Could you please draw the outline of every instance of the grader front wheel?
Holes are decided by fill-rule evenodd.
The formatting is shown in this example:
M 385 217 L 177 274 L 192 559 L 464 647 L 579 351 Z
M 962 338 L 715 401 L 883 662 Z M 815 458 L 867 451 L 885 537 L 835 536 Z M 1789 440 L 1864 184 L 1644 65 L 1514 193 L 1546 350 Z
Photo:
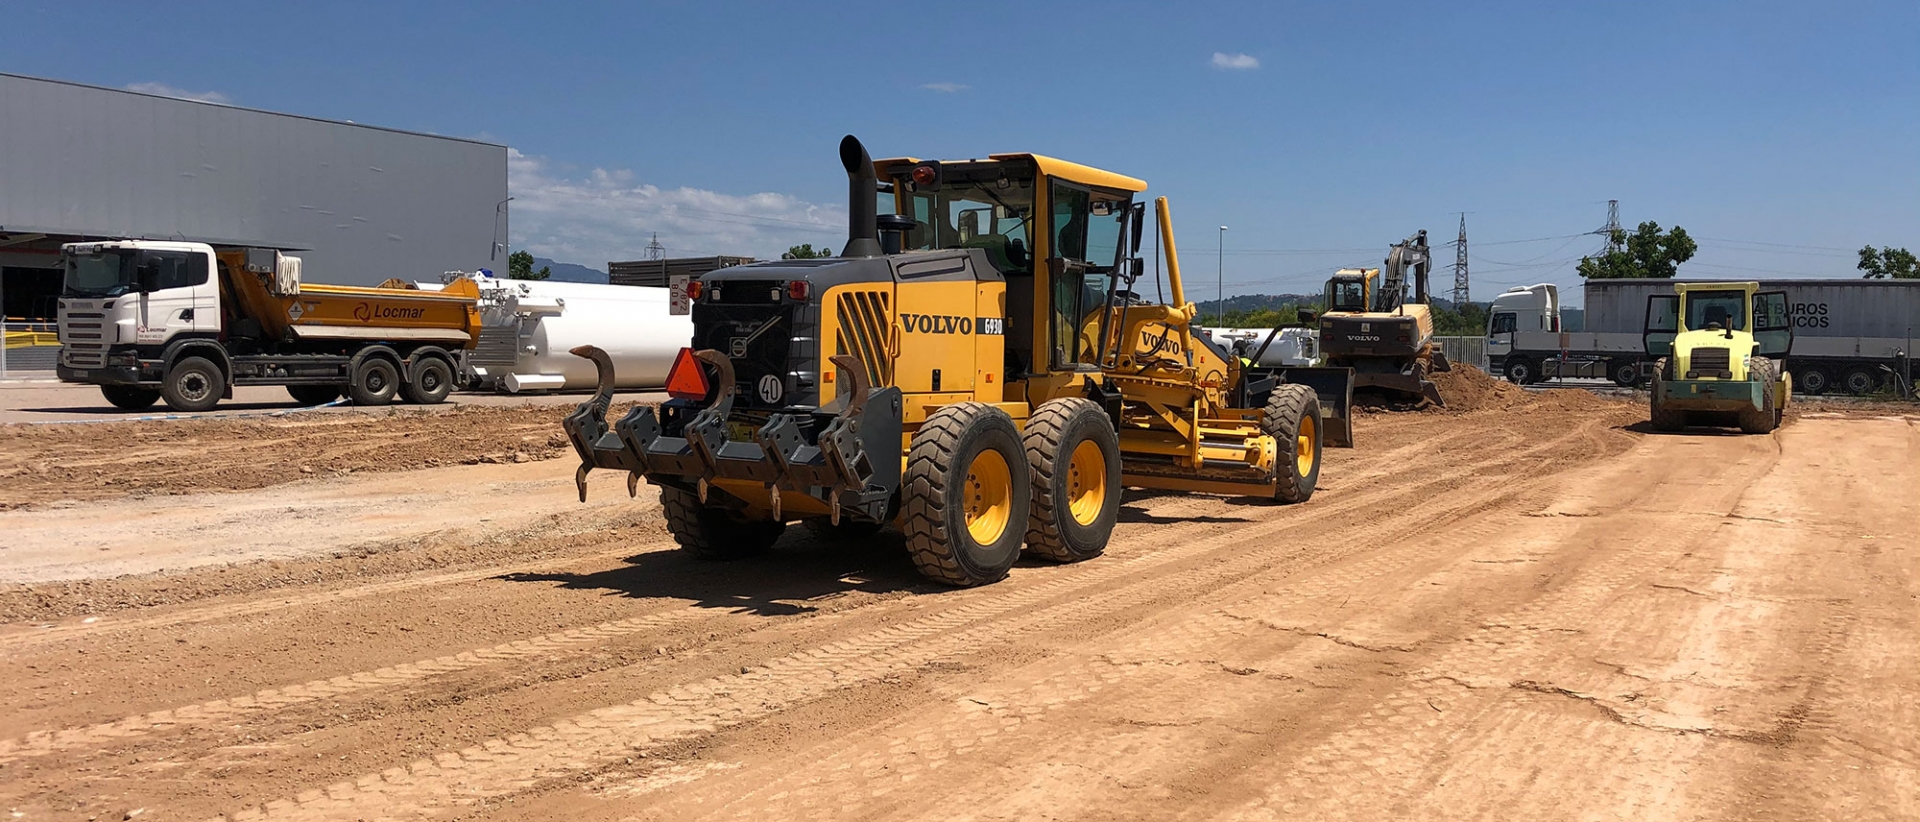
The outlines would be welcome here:
M 739 517 L 724 509 L 703 505 L 696 494 L 675 487 L 662 487 L 660 498 L 668 529 L 683 550 L 702 560 L 732 560 L 760 554 L 769 549 L 784 532 L 786 524 L 769 520 L 752 520 Z
M 1026 529 L 1026 554 L 1062 564 L 1093 558 L 1103 553 L 1117 518 L 1120 495 L 1120 460 L 1118 438 L 1108 414 L 1098 405 L 1086 399 L 1057 399 L 1041 405 L 1030 417 L 1023 438 L 1032 485 L 1032 497 Z
M 902 496 L 906 542 L 915 565 L 925 577 L 944 584 L 967 588 L 1003 579 L 1018 556 L 1030 505 L 1030 481 L 1018 431 L 1008 414 L 984 403 L 964 403 L 943 408 L 931 416 L 912 437 Z
M 1297 384 L 1281 384 L 1273 389 L 1261 418 L 1261 431 L 1274 438 L 1277 452 L 1275 462 L 1276 485 L 1273 498 L 1281 503 L 1298 503 L 1307 501 L 1316 489 L 1323 448 L 1318 397 L 1310 387 Z

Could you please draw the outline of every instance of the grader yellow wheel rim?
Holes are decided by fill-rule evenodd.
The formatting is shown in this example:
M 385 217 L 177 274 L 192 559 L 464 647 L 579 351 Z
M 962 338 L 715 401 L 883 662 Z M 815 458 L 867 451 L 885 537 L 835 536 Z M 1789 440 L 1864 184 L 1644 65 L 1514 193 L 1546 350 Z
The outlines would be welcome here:
M 1308 416 L 1302 416 L 1295 439 L 1296 461 L 1298 475 L 1303 477 L 1311 473 L 1314 461 L 1314 444 L 1316 440 L 1316 420 Z
M 1104 455 L 1098 444 L 1091 439 L 1084 439 L 1076 446 L 1069 461 L 1067 484 L 1068 507 L 1074 520 L 1082 526 L 1090 526 L 1098 520 L 1104 508 L 1107 491 L 1107 470 Z
M 1011 474 L 1007 461 L 997 450 L 984 450 L 975 457 L 967 472 L 964 509 L 966 526 L 973 540 L 979 545 L 991 545 L 997 543 L 1004 533 L 1010 521 L 1013 507 Z

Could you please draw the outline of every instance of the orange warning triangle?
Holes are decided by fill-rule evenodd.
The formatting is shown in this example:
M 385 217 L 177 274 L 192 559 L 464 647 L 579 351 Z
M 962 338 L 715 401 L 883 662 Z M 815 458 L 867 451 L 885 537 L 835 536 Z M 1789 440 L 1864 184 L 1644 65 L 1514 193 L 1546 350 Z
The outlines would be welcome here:
M 673 397 L 686 400 L 705 400 L 710 390 L 709 381 L 702 364 L 691 349 L 682 347 L 677 355 L 666 382 L 667 393 Z

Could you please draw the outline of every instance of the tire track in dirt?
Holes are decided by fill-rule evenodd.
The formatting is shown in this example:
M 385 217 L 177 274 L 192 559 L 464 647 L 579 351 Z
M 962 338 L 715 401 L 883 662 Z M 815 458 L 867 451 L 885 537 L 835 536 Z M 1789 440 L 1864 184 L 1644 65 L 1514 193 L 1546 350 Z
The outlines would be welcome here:
M 1218 545 L 1195 541 L 1140 558 L 1091 567 L 1081 580 L 1055 581 L 776 660 L 739 675 L 717 677 L 623 705 L 600 709 L 571 719 L 325 788 L 257 809 L 269 818 L 325 818 L 334 813 L 376 808 L 389 817 L 415 816 L 447 801 L 478 800 L 518 792 L 554 776 L 588 770 L 627 751 L 656 748 L 771 715 L 805 700 L 913 670 L 943 657 L 1006 644 L 1031 632 L 1127 611 L 1179 591 L 1213 589 L 1220 579 L 1241 579 L 1297 552 L 1296 546 L 1282 542 L 1217 563 L 1151 579 L 1140 571 L 1217 551 Z M 1074 598 L 1035 610 L 1027 607 L 1094 584 L 1131 577 L 1132 581 L 1104 592 L 1096 606 Z M 1239 531 L 1249 544 L 1301 524 L 1284 519 Z M 1418 498 L 1428 489 L 1418 486 L 1382 496 Z M 1542 450 L 1563 444 L 1557 440 L 1536 446 Z

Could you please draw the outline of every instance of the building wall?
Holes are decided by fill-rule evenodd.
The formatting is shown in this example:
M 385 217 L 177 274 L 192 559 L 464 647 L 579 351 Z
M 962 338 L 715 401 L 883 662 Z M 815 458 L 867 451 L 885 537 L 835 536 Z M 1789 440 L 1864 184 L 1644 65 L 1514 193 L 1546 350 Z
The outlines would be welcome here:
M 315 282 L 370 285 L 386 279 L 431 280 L 447 269 L 505 268 L 507 165 L 503 146 L 17 76 L 0 74 L 0 233 L 185 239 L 303 249 L 304 277 Z

